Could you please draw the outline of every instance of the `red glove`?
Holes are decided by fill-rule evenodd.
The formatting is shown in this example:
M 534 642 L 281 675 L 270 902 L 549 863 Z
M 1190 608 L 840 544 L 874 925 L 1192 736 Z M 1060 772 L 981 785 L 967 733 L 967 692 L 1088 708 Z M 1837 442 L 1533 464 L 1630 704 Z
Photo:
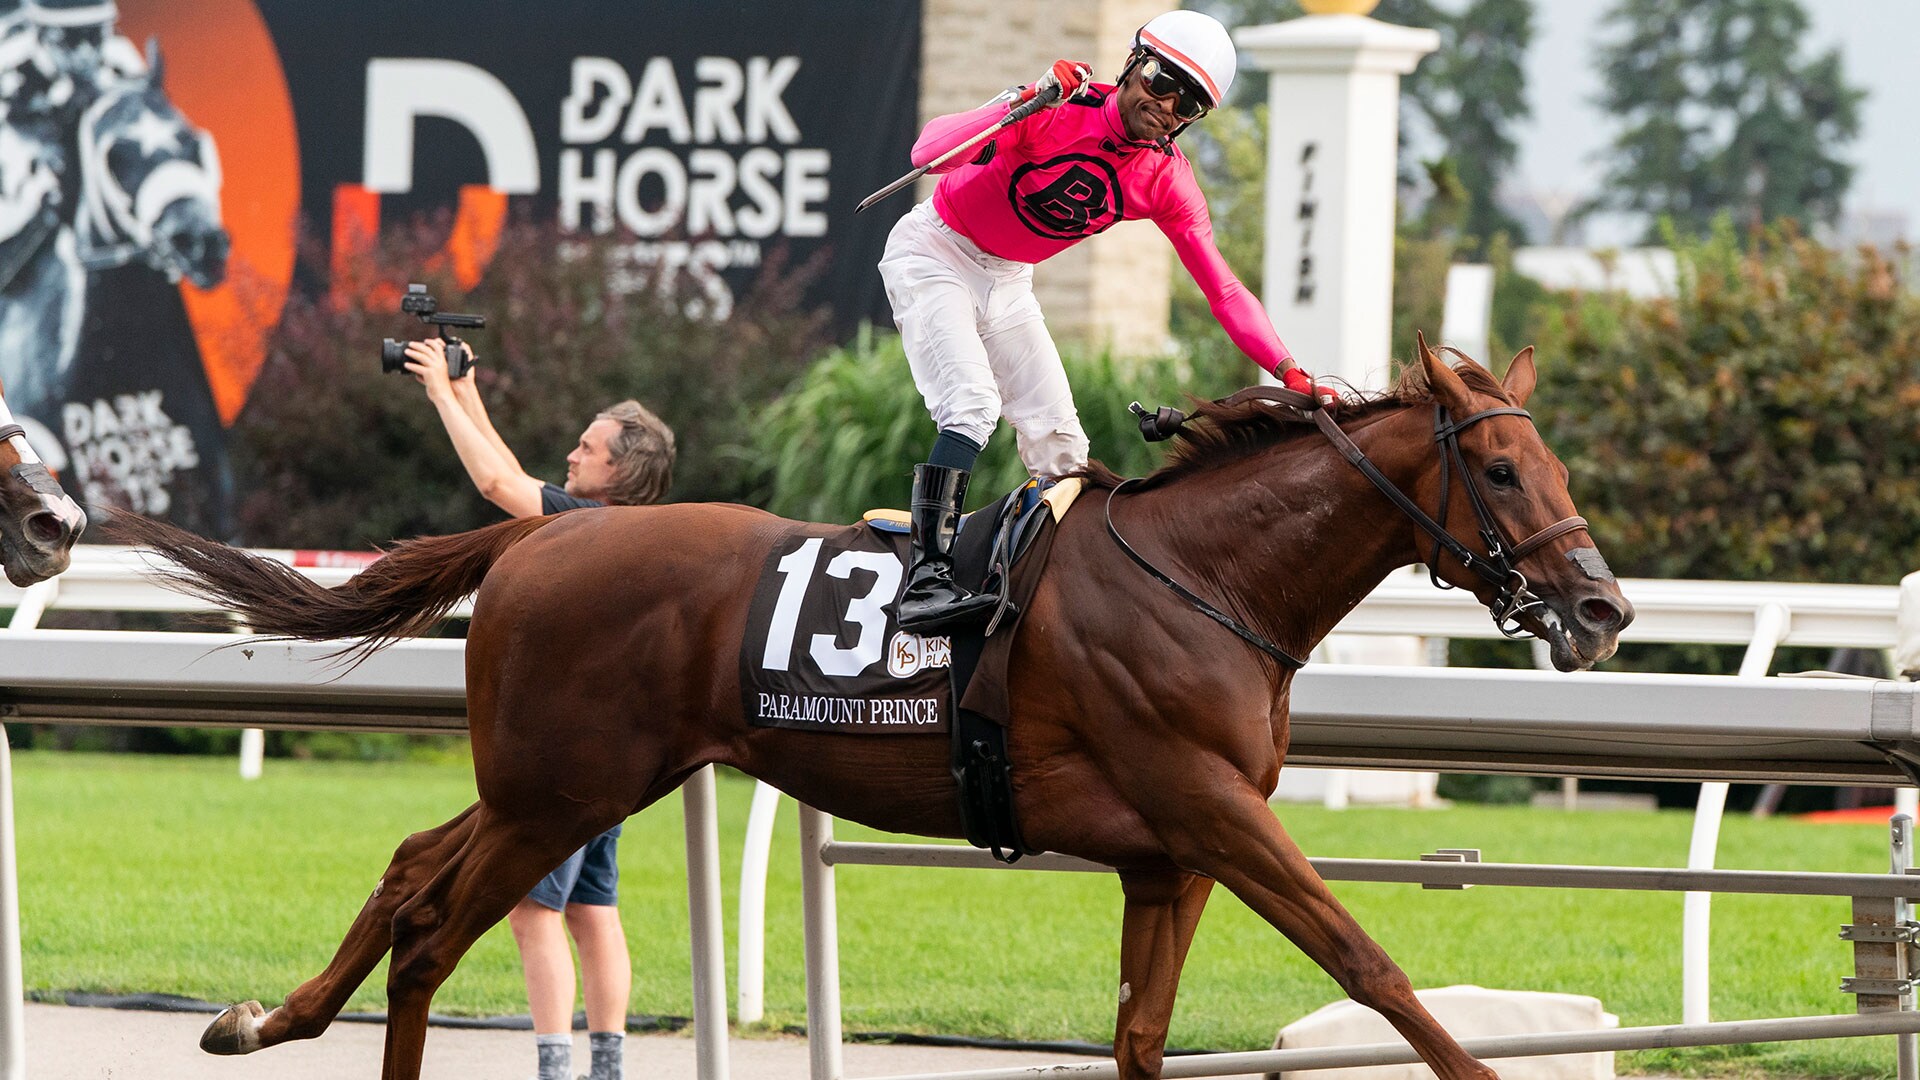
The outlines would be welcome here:
M 1283 368 L 1279 373 L 1279 379 L 1286 388 L 1314 398 L 1320 407 L 1331 408 L 1336 407 L 1339 402 L 1338 394 L 1332 387 L 1316 384 L 1310 375 L 1297 366 Z
M 1023 91 L 1018 101 L 1025 102 L 1050 86 L 1059 86 L 1061 93 L 1048 107 L 1055 107 L 1076 95 L 1081 88 L 1092 79 L 1092 71 L 1088 65 L 1063 59 L 1055 61 L 1049 72 Z

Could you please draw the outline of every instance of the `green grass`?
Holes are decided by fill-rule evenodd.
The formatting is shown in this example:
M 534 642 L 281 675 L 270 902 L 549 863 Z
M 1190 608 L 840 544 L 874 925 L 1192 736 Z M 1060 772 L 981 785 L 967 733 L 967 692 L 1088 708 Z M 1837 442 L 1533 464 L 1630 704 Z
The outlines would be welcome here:
M 230 759 L 25 753 L 15 755 L 26 979 L 32 993 L 165 991 L 215 1000 L 278 999 L 322 967 L 403 836 L 446 820 L 473 799 L 471 774 L 463 764 L 268 762 L 262 781 L 241 783 Z M 1120 900 L 1115 880 L 1099 875 L 850 867 L 838 873 L 845 1019 L 848 1031 L 916 1031 L 1034 1039 L 1111 1040 Z M 1680 895 L 1484 888 L 1438 893 L 1400 885 L 1335 884 L 1342 899 L 1421 987 L 1457 984 L 1594 994 L 1628 1026 L 1679 1021 Z M 1281 817 L 1310 855 L 1407 858 L 1441 846 L 1480 846 L 1489 860 L 1673 866 L 1684 863 L 1690 815 L 1573 813 L 1462 806 L 1443 812 L 1285 807 Z M 1170 1042 L 1177 1046 L 1249 1050 L 1267 1045 L 1278 1026 L 1340 996 L 1333 982 L 1224 890 L 1216 890 L 1189 960 Z M 1713 913 L 1715 1019 L 1849 1012 L 1853 1003 L 1834 988 L 1852 964 L 1836 928 L 1849 919 L 1847 900 L 1719 896 Z M 621 904 L 636 963 L 633 1012 L 684 1015 L 691 1011 L 681 801 L 672 797 L 630 821 L 621 843 Z M 1722 867 L 1878 872 L 1886 868 L 1884 827 L 1728 819 L 1718 861 Z M 1622 1070 L 1851 1077 L 1892 1075 L 1892 1043 L 1882 1038 L 1621 1056 Z M 804 1022 L 796 821 L 789 802 L 781 816 L 769 889 L 766 1001 L 770 1028 Z M 436 1000 L 438 1011 L 471 1015 L 525 1012 L 515 951 L 503 925 L 477 944 Z M 732 962 L 739 852 L 751 782 L 729 773 L 719 786 L 725 906 Z M 376 972 L 349 1007 L 381 1009 L 383 976 Z M 878 836 L 841 822 L 840 839 Z

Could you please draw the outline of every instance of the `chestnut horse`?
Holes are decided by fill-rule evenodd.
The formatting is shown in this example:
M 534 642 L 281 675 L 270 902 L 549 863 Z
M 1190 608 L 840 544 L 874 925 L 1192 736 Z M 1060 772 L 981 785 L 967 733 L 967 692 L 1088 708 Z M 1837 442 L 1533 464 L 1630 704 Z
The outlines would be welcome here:
M 739 656 L 755 579 L 782 539 L 834 532 L 736 505 L 613 507 L 507 522 L 460 535 L 406 542 L 344 586 L 325 590 L 279 566 L 152 522 L 129 521 L 128 535 L 180 564 L 175 583 L 229 605 L 260 631 L 312 639 L 359 638 L 368 649 L 430 627 L 455 601 L 478 587 L 466 653 L 468 712 L 479 801 L 448 823 L 403 841 L 329 966 L 269 1012 L 253 1001 L 231 1007 L 206 1030 L 203 1049 L 231 1055 L 320 1034 L 389 950 L 385 1080 L 418 1078 L 430 1000 L 468 947 L 567 854 L 712 763 L 732 766 L 828 813 L 888 831 L 963 836 L 945 735 L 877 738 L 752 727 L 742 715 Z M 1381 1011 L 1443 1078 L 1493 1077 L 1420 1006 L 1405 975 L 1330 893 L 1268 806 L 1288 744 L 1290 668 L 1185 604 L 1123 554 L 1105 527 L 1108 513 L 1140 556 L 1197 591 L 1252 635 L 1302 657 L 1393 569 L 1430 558 L 1434 543 L 1321 434 L 1269 399 L 1202 405 L 1166 467 L 1119 493 L 1101 468 L 1056 530 L 1049 563 L 1012 642 L 1010 748 L 1017 810 L 1028 845 L 1116 866 L 1125 895 L 1115 1054 L 1126 1080 L 1157 1077 L 1181 965 L 1214 881 L 1225 885 L 1330 973 L 1353 999 Z M 1423 347 L 1416 377 L 1380 400 L 1348 403 L 1341 423 L 1359 449 L 1419 508 L 1439 508 L 1445 484 L 1455 507 L 1484 506 L 1488 525 L 1456 512 L 1434 571 L 1550 640 L 1561 668 L 1585 667 L 1610 655 L 1632 611 L 1572 515 L 1566 472 L 1519 409 L 1535 383 L 1530 349 L 1515 360 L 1503 385 L 1475 363 L 1450 368 Z M 1486 538 L 1521 535 L 1526 582 L 1482 580 L 1457 560 L 1491 556 Z M 1436 404 L 1461 423 L 1450 473 L 1435 446 Z
M 4 388 L 0 386 L 0 566 L 11 584 L 23 588 L 63 573 L 70 565 L 70 550 L 87 522 L 81 508 L 65 493 L 28 442 L 24 428 L 15 421 L 4 400 Z

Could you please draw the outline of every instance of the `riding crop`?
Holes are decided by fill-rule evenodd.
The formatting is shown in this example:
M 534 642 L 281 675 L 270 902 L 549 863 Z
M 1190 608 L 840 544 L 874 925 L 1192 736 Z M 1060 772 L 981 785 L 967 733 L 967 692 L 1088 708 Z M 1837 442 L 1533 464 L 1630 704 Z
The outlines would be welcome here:
M 1001 130 L 1025 119 L 1037 111 L 1050 105 L 1060 97 L 1061 89 L 1057 83 L 1041 89 L 1033 97 L 1011 109 L 1005 116 L 984 128 L 964 142 L 924 165 L 914 169 L 866 197 L 856 206 L 856 214 L 894 194 L 926 174 L 992 137 Z

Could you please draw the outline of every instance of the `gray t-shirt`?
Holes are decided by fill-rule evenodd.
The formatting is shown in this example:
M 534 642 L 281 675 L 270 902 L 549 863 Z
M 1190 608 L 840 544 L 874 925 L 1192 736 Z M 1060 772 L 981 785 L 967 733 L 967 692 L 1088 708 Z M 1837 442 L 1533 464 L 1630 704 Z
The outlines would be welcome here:
M 548 515 L 574 509 L 603 507 L 605 503 L 595 500 L 580 498 L 567 493 L 563 487 L 549 483 L 544 483 L 541 492 L 541 512 Z

